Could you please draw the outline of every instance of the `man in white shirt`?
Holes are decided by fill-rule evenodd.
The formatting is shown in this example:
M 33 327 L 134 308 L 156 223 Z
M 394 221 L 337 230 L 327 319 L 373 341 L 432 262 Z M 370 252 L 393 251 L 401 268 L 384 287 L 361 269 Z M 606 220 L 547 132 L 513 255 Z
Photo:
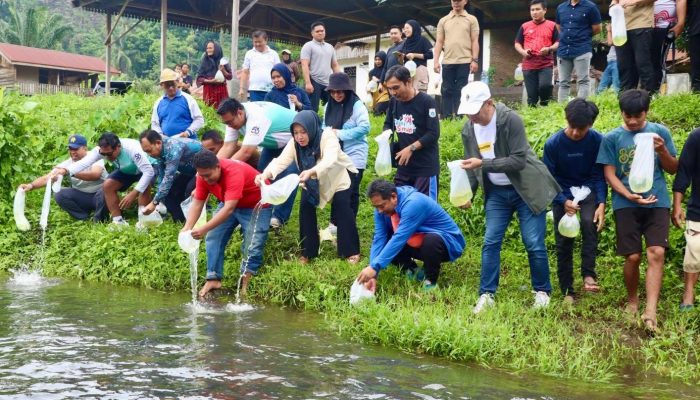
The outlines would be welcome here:
M 254 48 L 246 52 L 243 64 L 240 80 L 239 99 L 244 100 L 245 89 L 247 86 L 249 101 L 263 101 L 267 93 L 272 89 L 271 70 L 274 65 L 280 62 L 278 54 L 267 46 L 267 35 L 265 31 L 257 30 L 252 33 L 253 43 Z
M 102 185 L 107 176 L 103 160 L 98 160 L 91 165 L 89 169 L 70 177 L 71 188 L 64 188 L 55 194 L 55 201 L 62 209 L 78 220 L 87 220 L 90 213 L 94 211 L 93 221 L 98 222 L 103 220 L 106 215 Z M 69 158 L 59 164 L 58 167 L 66 168 L 81 160 L 88 154 L 86 137 L 75 134 L 69 137 L 68 146 Z M 25 192 L 44 187 L 51 181 L 57 180 L 55 174 L 50 173 L 37 178 L 33 182 L 19 185 Z

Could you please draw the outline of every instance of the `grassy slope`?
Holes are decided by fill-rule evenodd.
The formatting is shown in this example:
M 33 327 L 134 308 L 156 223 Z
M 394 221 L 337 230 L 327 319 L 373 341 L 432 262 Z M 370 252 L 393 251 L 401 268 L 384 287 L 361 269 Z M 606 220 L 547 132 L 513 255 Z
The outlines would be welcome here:
M 266 249 L 267 268 L 251 284 L 251 296 L 258 300 L 323 312 L 331 328 L 349 338 L 505 368 L 594 381 L 615 380 L 632 367 L 690 382 L 700 382 L 696 345 L 700 338 L 699 311 L 683 314 L 677 311 L 682 285 L 681 259 L 684 242 L 680 230 L 673 229 L 659 313 L 662 332 L 654 338 L 647 337 L 637 320 L 628 320 L 619 309 L 625 297 L 620 258 L 614 256 L 614 225 L 609 214 L 601 242 L 598 269 L 603 292 L 597 295 L 586 295 L 572 308 L 565 307 L 558 292 L 551 225 L 548 240 L 554 295 L 551 308 L 541 311 L 529 310 L 532 299 L 526 253 L 520 241 L 516 222 L 508 229 L 502 257 L 502 269 L 497 309 L 475 317 L 470 312 L 477 296 L 484 218 L 481 196 L 478 192 L 473 210 L 465 212 L 446 206 L 467 236 L 467 250 L 458 261 L 444 266 L 440 291 L 424 295 L 416 283 L 408 282 L 391 269 L 381 275 L 377 303 L 353 309 L 347 305 L 349 286 L 360 267 L 352 267 L 335 259 L 333 246 L 325 242 L 320 259 L 306 268 L 294 263 L 298 251 L 296 216 L 290 226 L 271 236 Z M 187 259 L 176 247 L 177 227 L 168 223 L 147 235 L 132 232 L 113 233 L 103 227 L 72 222 L 62 211 L 51 214 L 43 271 L 47 274 L 131 285 L 141 285 L 160 290 L 183 290 L 189 287 Z M 665 123 L 672 129 L 676 146 L 680 149 L 690 129 L 700 124 L 697 95 L 657 99 L 650 118 Z M 37 263 L 39 259 L 39 233 L 21 234 L 8 224 L 0 228 L 0 269 L 8 269 L 22 263 Z M 525 111 L 524 116 L 531 144 L 539 153 L 547 136 L 563 125 L 563 111 L 558 104 L 546 108 Z M 441 156 L 444 161 L 460 158 L 462 153 L 459 135 L 462 123 L 447 122 L 442 125 Z M 620 123 L 613 97 L 597 98 L 602 113 L 595 127 L 604 132 Z M 372 229 L 372 208 L 364 200 L 358 218 L 364 256 L 368 253 Z M 240 254 L 237 235 L 226 253 L 227 286 L 233 287 Z M 28 205 L 30 219 L 36 227 L 41 193 L 31 193 Z M 449 177 L 443 166 L 440 201 L 447 205 Z M 372 137 L 381 130 L 381 120 L 373 119 Z M 91 107 L 73 99 L 70 108 Z M 328 217 L 328 210 L 320 212 L 321 227 Z M 370 139 L 371 147 L 370 165 L 373 165 L 374 141 Z M 374 177 L 369 168 L 363 187 Z M 204 260 L 200 260 L 200 278 L 204 271 Z

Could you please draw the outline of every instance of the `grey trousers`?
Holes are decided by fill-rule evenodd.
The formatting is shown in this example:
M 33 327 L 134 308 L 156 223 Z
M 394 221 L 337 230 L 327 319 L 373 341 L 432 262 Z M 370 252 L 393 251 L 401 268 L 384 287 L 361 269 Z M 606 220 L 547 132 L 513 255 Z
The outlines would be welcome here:
M 64 188 L 54 195 L 56 203 L 65 211 L 78 220 L 88 220 L 90 212 L 94 212 L 93 221 L 98 222 L 103 221 L 108 214 L 108 211 L 105 205 L 104 198 L 104 194 L 101 189 L 94 193 L 88 193 L 72 188 Z
M 567 102 L 570 94 L 571 85 L 572 71 L 576 71 L 577 83 L 577 97 L 585 99 L 589 96 L 590 90 L 590 83 L 589 72 L 592 53 L 588 52 L 573 59 L 558 58 L 559 79 L 558 102 Z

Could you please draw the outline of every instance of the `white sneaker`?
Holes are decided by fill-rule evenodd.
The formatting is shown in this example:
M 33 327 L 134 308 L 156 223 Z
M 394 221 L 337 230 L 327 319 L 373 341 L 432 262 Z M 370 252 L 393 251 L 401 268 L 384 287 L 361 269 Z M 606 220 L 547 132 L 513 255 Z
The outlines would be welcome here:
M 274 229 L 279 229 L 282 225 L 281 221 L 277 218 L 276 217 L 272 217 L 270 221 L 270 227 Z
M 543 308 L 548 306 L 550 302 L 550 296 L 545 292 L 541 291 L 537 291 L 534 296 L 534 301 L 533 308 L 536 309 Z
M 337 236 L 337 226 L 331 223 L 330 222 L 327 228 L 327 229 L 332 235 Z
M 485 310 L 485 309 L 493 307 L 495 304 L 494 296 L 490 293 L 483 293 L 479 298 L 473 310 L 473 314 L 478 314 Z
M 126 220 L 122 219 L 118 221 L 113 220 L 111 224 L 108 227 L 108 229 L 114 231 L 114 230 L 118 230 L 129 226 L 128 222 Z

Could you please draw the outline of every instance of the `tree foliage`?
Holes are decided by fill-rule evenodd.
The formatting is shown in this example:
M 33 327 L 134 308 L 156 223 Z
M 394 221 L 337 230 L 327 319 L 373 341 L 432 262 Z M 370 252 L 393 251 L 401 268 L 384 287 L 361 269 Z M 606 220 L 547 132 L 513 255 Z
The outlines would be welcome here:
M 31 6 L 29 7 L 20 6 L 18 2 L 14 2 L 8 7 L 6 17 L 0 20 L 0 41 L 9 43 L 38 48 L 55 49 L 62 49 L 64 40 L 73 32 L 72 28 L 68 26 L 60 15 L 49 12 L 47 8 Z

